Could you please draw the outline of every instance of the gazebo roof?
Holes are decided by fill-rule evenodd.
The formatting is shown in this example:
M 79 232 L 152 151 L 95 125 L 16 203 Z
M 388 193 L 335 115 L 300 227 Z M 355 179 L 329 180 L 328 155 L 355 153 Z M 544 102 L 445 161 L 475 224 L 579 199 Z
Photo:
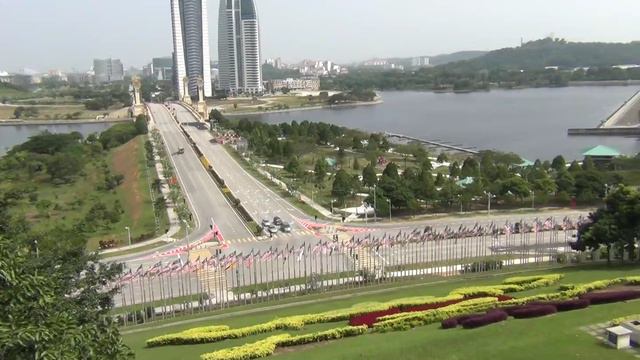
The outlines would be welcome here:
M 584 156 L 601 157 L 617 157 L 621 155 L 621 153 L 614 149 L 603 145 L 599 145 L 597 146 L 592 148 L 583 153 Z

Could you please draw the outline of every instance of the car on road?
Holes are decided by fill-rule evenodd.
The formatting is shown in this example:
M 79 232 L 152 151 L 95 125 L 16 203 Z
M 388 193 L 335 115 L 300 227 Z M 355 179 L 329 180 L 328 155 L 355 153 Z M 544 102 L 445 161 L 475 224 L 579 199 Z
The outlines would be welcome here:
M 283 222 L 280 226 L 280 230 L 284 233 L 290 233 L 292 230 L 291 225 L 289 223 Z
M 177 154 L 179 154 L 180 155 L 185 153 L 185 149 L 182 147 L 180 147 L 177 152 Z
M 263 219 L 261 223 L 261 226 L 265 229 L 269 228 L 271 225 L 271 221 L 268 219 Z
M 276 216 L 273 220 L 273 224 L 277 226 L 281 226 L 283 224 L 283 220 L 280 217 Z
M 274 234 L 278 233 L 279 230 L 277 226 L 276 225 L 272 225 L 268 227 L 268 230 L 269 234 L 273 235 Z

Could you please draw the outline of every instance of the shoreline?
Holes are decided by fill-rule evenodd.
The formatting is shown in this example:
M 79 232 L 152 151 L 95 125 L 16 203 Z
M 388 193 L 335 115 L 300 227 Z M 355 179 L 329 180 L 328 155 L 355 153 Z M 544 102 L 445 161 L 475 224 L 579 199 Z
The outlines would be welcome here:
M 379 105 L 385 102 L 381 99 L 368 102 L 357 102 L 345 104 L 329 105 L 314 106 L 306 107 L 302 107 L 287 109 L 268 111 L 245 112 L 229 113 L 221 113 L 225 116 L 232 117 L 241 116 L 264 115 L 279 113 L 284 113 L 317 110 L 350 107 L 366 106 Z
M 26 126 L 49 125 L 73 125 L 92 124 L 111 123 L 128 122 L 133 120 L 129 118 L 107 118 L 98 120 L 92 119 L 64 120 L 28 120 L 6 119 L 0 119 L 0 126 Z

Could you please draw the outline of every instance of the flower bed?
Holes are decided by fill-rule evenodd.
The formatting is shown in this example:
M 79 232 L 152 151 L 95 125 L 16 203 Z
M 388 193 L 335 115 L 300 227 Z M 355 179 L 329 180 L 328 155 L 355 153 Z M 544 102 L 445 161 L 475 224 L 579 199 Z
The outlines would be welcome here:
M 471 317 L 460 322 L 463 328 L 467 329 L 471 329 L 489 325 L 495 323 L 505 321 L 509 316 L 507 313 L 501 310 L 494 310 L 490 311 L 483 315 Z

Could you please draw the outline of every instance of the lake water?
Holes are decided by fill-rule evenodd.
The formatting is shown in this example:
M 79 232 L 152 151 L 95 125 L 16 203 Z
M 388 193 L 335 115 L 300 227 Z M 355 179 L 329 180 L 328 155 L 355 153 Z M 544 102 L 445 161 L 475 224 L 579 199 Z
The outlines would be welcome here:
M 437 140 L 479 149 L 494 149 L 514 152 L 528 159 L 551 159 L 559 153 L 570 159 L 580 158 L 584 150 L 597 145 L 608 145 L 626 154 L 634 155 L 640 151 L 639 138 L 601 137 L 567 137 L 567 128 L 595 127 L 635 93 L 639 88 L 630 86 L 626 87 L 578 87 L 513 90 L 498 90 L 466 94 L 436 94 L 429 92 L 381 92 L 384 103 L 379 105 L 259 115 L 257 118 L 270 123 L 289 122 L 293 120 L 321 121 L 372 132 L 393 132 L 430 140 Z
M 41 125 L 4 125 L 0 126 L 0 156 L 5 154 L 10 149 L 14 146 L 23 143 L 30 137 L 46 131 L 53 133 L 70 133 L 76 131 L 82 133 L 85 137 L 90 134 L 104 131 L 114 125 L 116 123 L 86 123 L 84 124 L 63 124 Z

